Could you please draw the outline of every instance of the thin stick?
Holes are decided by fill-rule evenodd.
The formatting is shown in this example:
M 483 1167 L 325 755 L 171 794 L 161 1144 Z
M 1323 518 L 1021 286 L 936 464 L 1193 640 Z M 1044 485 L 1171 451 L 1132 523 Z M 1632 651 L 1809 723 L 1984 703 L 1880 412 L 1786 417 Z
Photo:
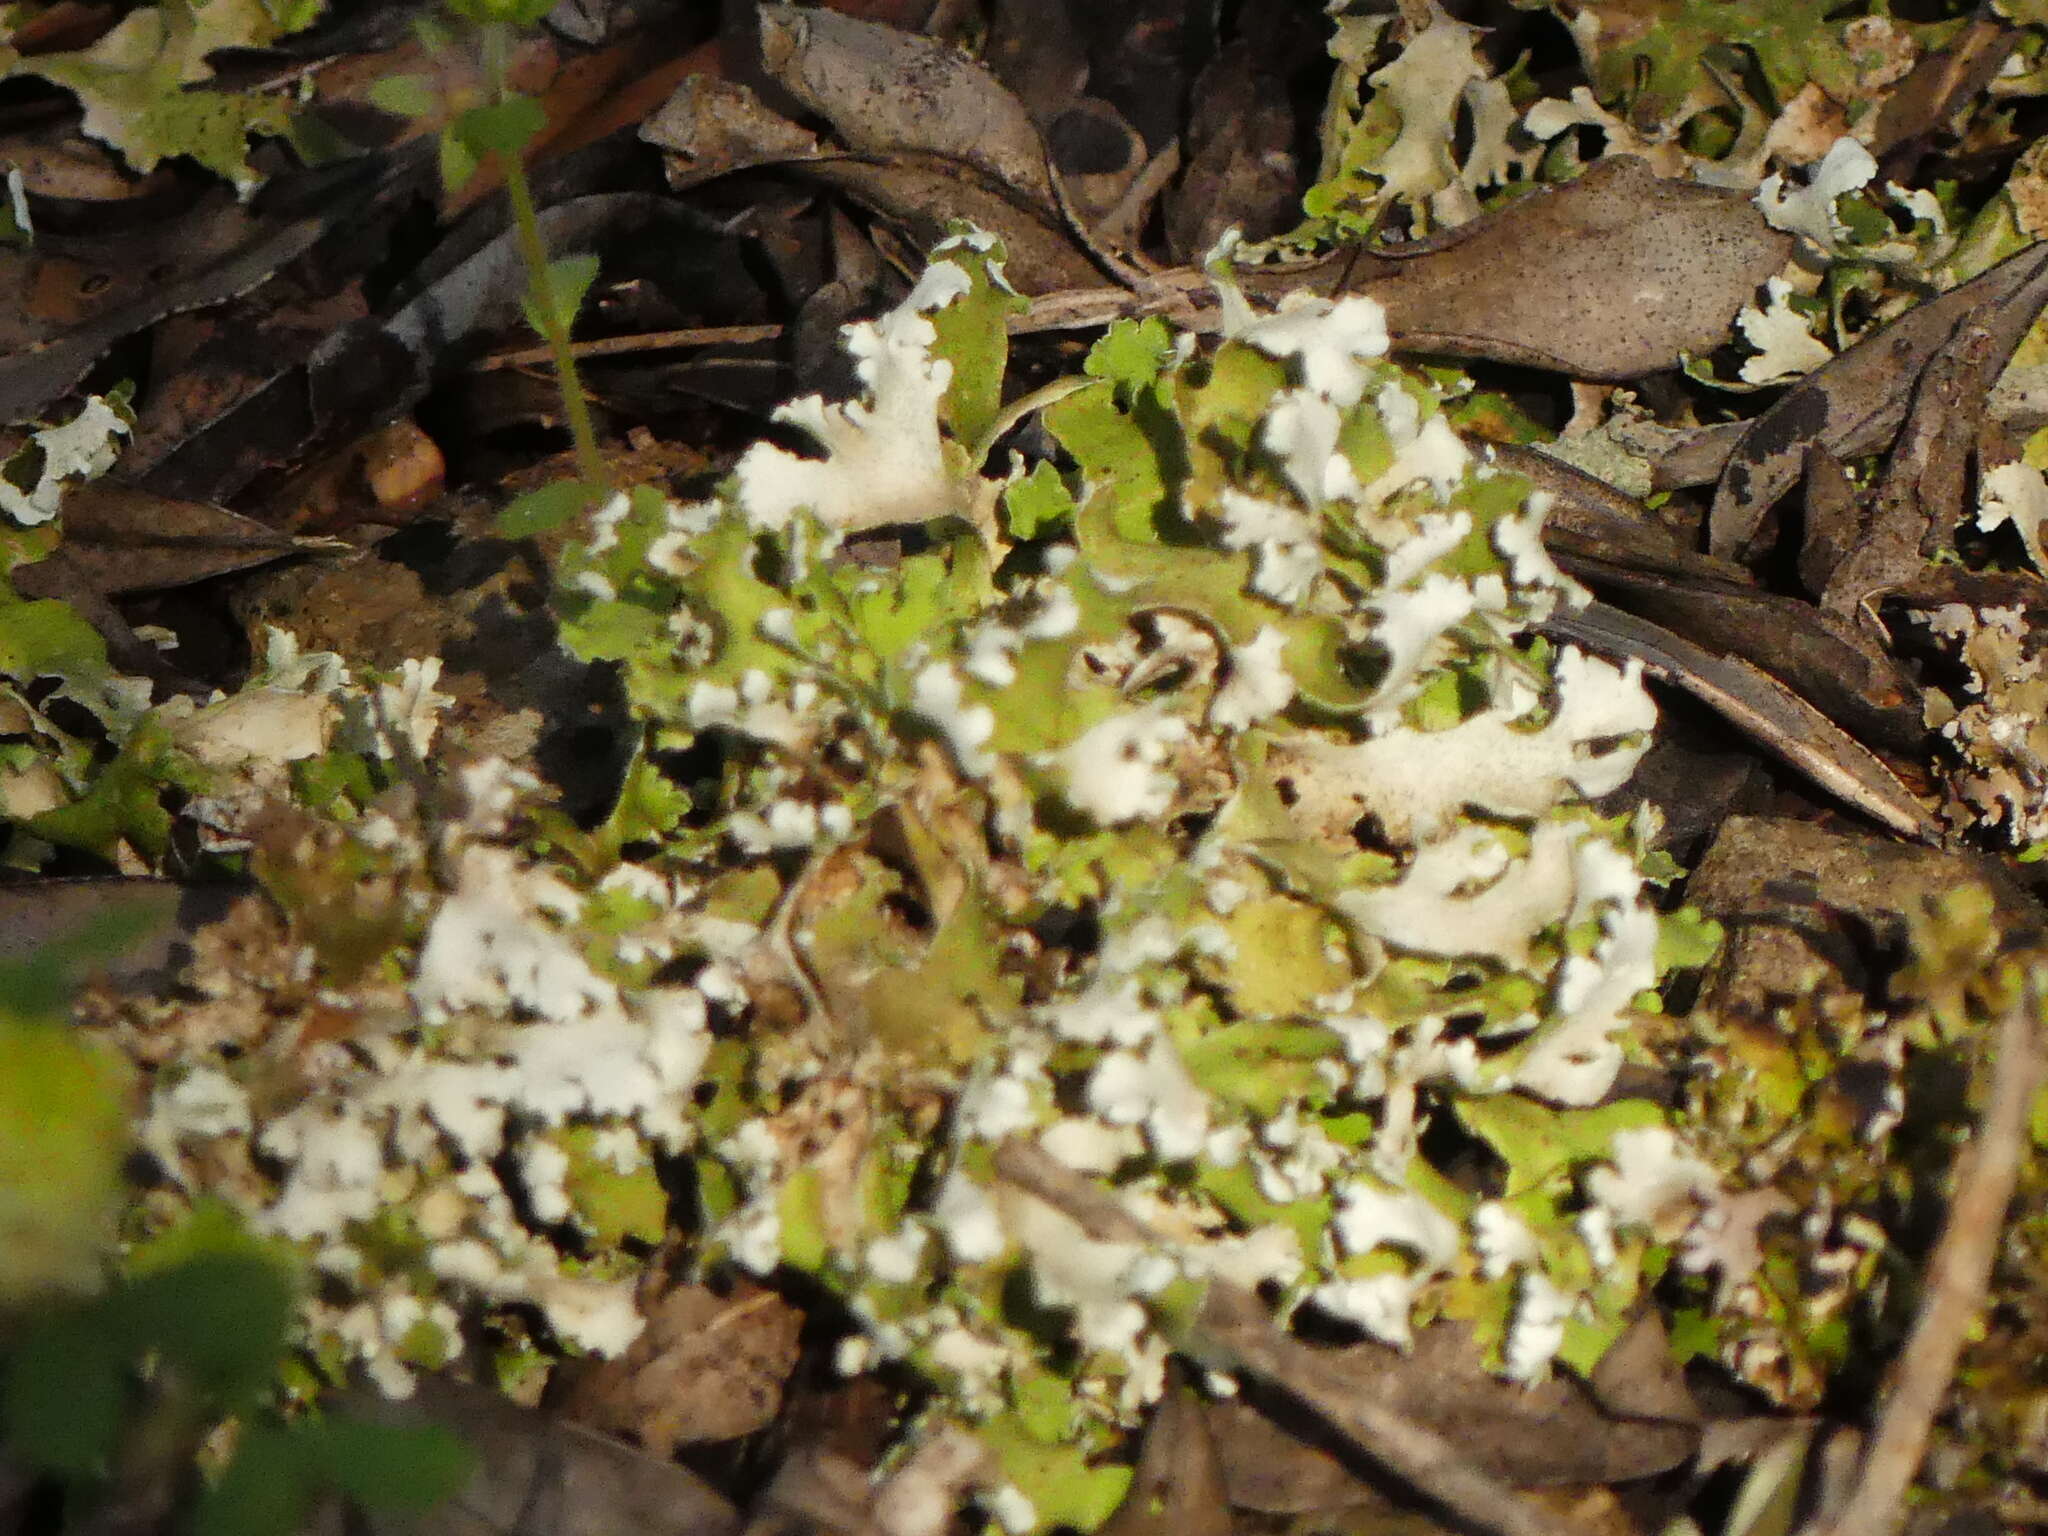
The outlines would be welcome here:
M 1976 1138 L 1959 1156 L 1945 1226 L 1929 1261 L 1921 1310 L 1897 1366 L 1892 1387 L 1847 1502 L 1814 1536 L 1890 1536 L 1902 1529 L 1908 1512 L 1905 1497 L 1925 1455 L 1932 1424 L 1953 1380 L 1957 1359 L 1982 1306 L 2025 1152 L 2031 1107 L 2043 1077 L 2039 1000 L 2030 982 L 2023 997 L 2002 1019 L 1994 1049 L 1990 1094 Z
M 1500 1536 L 1578 1536 L 1579 1527 L 1557 1518 L 1468 1461 L 1454 1442 L 1382 1404 L 1363 1399 L 1353 1385 L 1331 1378 L 1317 1350 L 1283 1332 L 1252 1293 L 1221 1280 L 1211 1280 L 1195 1317 L 1175 1327 L 1174 1347 L 1208 1369 L 1252 1375 L 1295 1399 L 1344 1436 L 1362 1456 L 1387 1470 L 1474 1529 Z M 1156 1244 L 1160 1237 L 1104 1190 L 1062 1164 L 1027 1139 L 1011 1138 L 997 1148 L 993 1164 L 999 1177 L 1061 1211 L 1097 1240 Z
M 689 347 L 744 344 L 780 338 L 784 329 L 779 323 L 679 329 L 573 342 L 569 352 L 578 359 L 605 357 Z M 493 353 L 470 364 L 471 371 L 481 372 L 535 366 L 549 362 L 554 354 L 546 347 L 533 347 Z

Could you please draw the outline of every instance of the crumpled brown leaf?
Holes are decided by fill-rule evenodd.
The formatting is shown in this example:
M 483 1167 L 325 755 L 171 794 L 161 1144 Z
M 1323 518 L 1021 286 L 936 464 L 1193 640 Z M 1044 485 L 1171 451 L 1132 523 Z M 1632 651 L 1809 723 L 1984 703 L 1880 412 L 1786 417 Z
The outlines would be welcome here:
M 780 1409 L 784 1386 L 797 1362 L 802 1315 L 773 1292 L 748 1285 L 724 1296 L 703 1285 L 677 1285 L 648 1308 L 648 1326 L 623 1356 L 593 1363 L 579 1373 L 560 1407 L 573 1419 L 605 1432 L 630 1435 L 654 1455 L 671 1456 L 682 1445 L 737 1438 L 768 1426 Z
M 2048 245 L 2036 244 L 2003 261 L 1971 281 L 1925 303 L 1863 339 L 1786 391 L 1745 433 L 1722 474 L 1709 517 L 1709 549 L 1722 557 L 1739 558 L 1752 547 L 1772 507 L 1802 474 L 1807 445 L 1818 444 L 1840 459 L 1871 452 L 1889 442 L 1904 422 L 1912 400 L 1912 384 L 1967 316 L 1982 309 L 1982 323 L 1995 334 L 1990 371 L 1994 378 L 2048 298 Z
M 1762 669 L 1737 656 L 1717 654 L 1636 616 L 1596 603 L 1574 612 L 1556 614 L 1542 625 L 1544 632 L 1604 654 L 1640 660 L 1649 674 L 1686 689 L 1744 731 L 1747 735 L 1829 792 L 1902 835 L 1930 842 L 1940 840 L 1941 826 L 1884 762 L 1808 702 Z
M 643 1453 L 548 1413 L 518 1406 L 493 1389 L 435 1375 L 422 1381 L 413 1399 L 398 1402 L 373 1393 L 347 1393 L 346 1407 L 372 1421 L 405 1425 L 438 1424 L 457 1434 L 476 1456 L 476 1471 L 467 1487 L 452 1500 L 425 1513 L 372 1515 L 331 1502 L 306 1528 L 308 1536 L 548 1536 L 608 1536 L 629 1530 L 639 1536 L 731 1536 L 741 1524 L 734 1507 L 702 1478 L 682 1466 Z

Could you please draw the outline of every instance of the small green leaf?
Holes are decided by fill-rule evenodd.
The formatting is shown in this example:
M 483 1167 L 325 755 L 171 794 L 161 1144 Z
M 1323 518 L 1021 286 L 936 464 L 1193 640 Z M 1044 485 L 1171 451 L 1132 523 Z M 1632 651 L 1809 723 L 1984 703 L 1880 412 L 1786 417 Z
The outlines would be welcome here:
M 799 1269 L 813 1272 L 823 1264 L 829 1251 L 819 1174 L 815 1167 L 805 1166 L 792 1173 L 780 1191 L 777 1203 L 781 1227 L 781 1247 L 784 1260 Z
M 548 483 L 517 497 L 500 512 L 496 526 L 499 533 L 509 538 L 526 538 L 548 531 L 579 515 L 595 504 L 598 492 L 581 480 L 563 480 Z
M 1171 332 L 1163 320 L 1155 317 L 1117 322 L 1091 350 L 1084 365 L 1085 373 L 1115 385 L 1122 397 L 1155 382 L 1176 351 Z
M 417 1512 L 427 1510 L 460 1492 L 475 1471 L 476 1455 L 455 1435 L 439 1425 L 408 1427 L 372 1423 L 339 1413 L 325 1418 L 318 1427 L 318 1456 L 334 1486 L 371 1512 Z
M 453 126 L 455 133 L 478 156 L 489 153 L 515 154 L 546 128 L 546 115 L 540 103 L 529 97 L 513 95 L 500 102 L 469 109 L 458 117 Z
M 438 139 L 438 167 L 440 182 L 445 192 L 452 194 L 466 186 L 480 167 L 480 157 L 452 126 L 443 129 Z
M 952 372 L 941 406 L 941 421 L 959 443 L 978 443 L 1001 409 L 1008 348 L 1006 317 L 1027 306 L 1024 299 L 994 277 L 994 268 L 1004 257 L 999 241 L 988 251 L 977 250 L 964 234 L 943 245 L 941 260 L 969 274 L 970 290 L 932 311 L 929 318 L 936 332 L 932 355 L 951 364 Z
M 383 78 L 373 82 L 368 93 L 370 102 L 382 110 L 411 119 L 427 117 L 435 112 L 440 104 L 431 79 L 422 75 L 402 75 Z
M 551 262 L 544 276 L 535 283 L 536 291 L 523 300 L 523 310 L 530 326 L 542 336 L 566 336 L 573 326 L 574 318 L 599 271 L 599 258 L 589 253 L 557 259 Z
M 141 1246 L 131 1258 L 131 1282 L 108 1298 L 111 1319 L 138 1350 L 153 1350 L 220 1406 L 233 1412 L 250 1403 L 272 1379 L 287 1342 L 296 1300 L 296 1268 L 282 1248 L 252 1236 L 224 1205 L 202 1201 L 183 1224 Z
M 242 1435 L 231 1464 L 201 1496 L 193 1521 L 194 1536 L 271 1536 L 302 1528 L 319 1487 L 316 1453 L 304 1434 L 272 1423 L 250 1425 Z
M 1072 518 L 1075 504 L 1060 475 L 1050 462 L 1041 460 L 1029 474 L 1006 487 L 1002 500 L 1004 522 L 1012 538 L 1022 541 L 1037 539 Z
M 518 28 L 533 27 L 554 8 L 554 0 L 448 0 L 449 10 L 479 24 L 503 24 Z
M 99 1279 L 101 1258 L 112 1238 L 112 1208 L 118 1192 L 120 1164 L 128 1144 L 125 1112 L 113 1067 L 60 1024 L 11 1019 L 0 1012 L 0 1165 L 0 1307 L 10 1308 L 57 1291 L 87 1289 Z
M 39 1316 L 6 1354 L 0 1373 L 0 1423 L 11 1451 L 31 1466 L 70 1477 L 91 1477 L 104 1474 L 116 1447 L 126 1402 L 126 1376 L 131 1363 L 95 1306 Z

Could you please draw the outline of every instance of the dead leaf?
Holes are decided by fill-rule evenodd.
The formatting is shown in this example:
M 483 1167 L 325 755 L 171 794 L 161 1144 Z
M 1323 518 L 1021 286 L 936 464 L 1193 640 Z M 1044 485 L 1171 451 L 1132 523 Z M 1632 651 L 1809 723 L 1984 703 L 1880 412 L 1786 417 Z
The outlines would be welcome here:
M 653 1454 L 668 1458 L 684 1445 L 737 1438 L 765 1428 L 779 1412 L 785 1383 L 796 1366 L 802 1315 L 772 1292 L 748 1285 L 723 1295 L 703 1285 L 681 1284 L 649 1306 L 647 1326 L 623 1356 L 587 1364 L 559 1406 L 572 1419 L 607 1433 L 629 1436 Z
M 768 3 L 760 7 L 761 60 L 770 77 L 829 123 L 842 143 L 858 153 L 918 151 L 945 156 L 973 166 L 1044 209 L 1056 206 L 1042 144 L 1027 108 L 988 71 L 953 48 L 895 28 L 821 10 Z
M 1385 1406 L 1453 1439 L 1469 1463 L 1519 1488 L 1609 1482 L 1656 1475 L 1686 1460 L 1697 1446 L 1698 1428 L 1681 1420 L 1610 1417 L 1581 1385 L 1560 1375 L 1532 1387 L 1504 1381 L 1484 1369 L 1469 1332 L 1442 1322 L 1421 1332 L 1407 1355 L 1377 1343 L 1316 1351 L 1320 1374 L 1332 1388 Z M 1245 1403 L 1229 1400 L 1211 1405 L 1207 1417 L 1232 1505 L 1270 1513 L 1305 1513 L 1372 1501 L 1376 1493 L 1344 1460 L 1297 1420 L 1279 1424 Z
M 1880 161 L 1879 179 L 1908 182 L 1931 143 L 1965 104 L 1976 98 L 1995 77 L 2020 40 L 2020 31 L 1988 16 L 1977 16 L 1944 48 L 1923 55 L 1883 101 L 1863 138 Z
M 1231 1536 L 1232 1526 L 1225 1480 L 1205 1408 L 1191 1390 L 1176 1378 L 1156 1408 L 1147 1426 L 1132 1481 L 1121 1505 L 1100 1528 L 1100 1536 Z
M 1746 419 L 1719 423 L 1681 433 L 1651 454 L 1653 491 L 1666 491 L 1715 483 L 1721 476 L 1727 463 L 1752 424 Z
M 1768 673 L 1735 656 L 1717 655 L 1633 615 L 1597 603 L 1577 612 L 1555 615 L 1541 626 L 1544 631 L 1606 655 L 1639 659 L 1648 673 L 1692 693 L 1817 785 L 1902 835 L 1933 843 L 1941 838 L 1941 826 L 1881 759 Z
M 1225 49 L 1199 76 L 1186 138 L 1187 148 L 1182 176 L 1166 202 L 1166 231 L 1170 251 L 1179 262 L 1198 262 L 1229 227 L 1240 227 L 1247 239 L 1258 240 L 1283 232 L 1298 218 L 1301 189 L 1292 154 L 1296 124 L 1284 87 L 1267 73 L 1260 56 L 1240 42 Z
M 1547 368 L 1588 380 L 1623 381 L 1672 367 L 1684 351 L 1704 351 L 1725 341 L 1736 316 L 1766 279 L 1780 270 L 1791 251 L 1791 238 L 1771 228 L 1748 199 L 1728 191 L 1658 177 L 1641 158 L 1613 155 L 1596 163 L 1572 183 L 1516 200 L 1406 254 L 1399 247 L 1382 253 L 1393 259 L 1357 287 L 1387 307 L 1389 331 L 1407 348 Z
M 370 1536 L 612 1536 L 620 1531 L 642 1536 L 731 1536 L 741 1527 L 737 1510 L 707 1482 L 681 1465 L 640 1452 L 549 1413 L 516 1405 L 494 1389 L 429 1375 L 411 1400 L 392 1400 L 370 1392 L 344 1395 L 346 1410 L 374 1422 L 410 1426 L 437 1424 L 451 1430 L 475 1455 L 475 1472 L 464 1490 L 432 1511 L 377 1515 L 332 1505 L 308 1528 L 312 1536 L 365 1532 Z
M 915 245 L 926 250 L 946 236 L 953 220 L 965 219 L 1002 240 L 1007 251 L 1006 276 L 1016 290 L 1027 295 L 1098 285 L 1101 279 L 1093 263 L 1060 225 L 1022 206 L 962 162 L 925 153 L 858 158 L 824 157 L 795 163 L 803 175 L 838 189 L 903 228 Z
M 119 254 L 84 272 L 79 281 L 99 283 L 91 316 L 59 333 L 28 337 L 25 345 L 0 341 L 0 420 L 32 420 L 73 386 L 114 343 L 168 315 L 220 302 L 244 292 L 307 251 L 340 222 L 360 219 L 376 199 L 393 194 L 411 174 L 431 168 L 424 156 L 410 162 L 364 161 L 337 172 L 308 172 L 308 183 L 324 188 L 311 212 L 301 206 L 269 218 L 240 208 L 229 192 L 210 198 L 166 232 L 125 243 Z M 47 250 L 34 253 L 0 251 L 0 291 L 29 283 L 29 266 L 50 259 Z
M 1975 279 L 1921 305 L 1863 339 L 1793 386 L 1750 426 L 1724 469 L 1709 516 L 1709 549 L 1725 558 L 1740 558 L 1751 549 L 1771 509 L 1802 473 L 1807 445 L 1817 443 L 1842 460 L 1870 452 L 1889 442 L 1903 424 L 1912 398 L 1912 383 L 1964 319 L 1981 308 L 1997 318 L 1985 321 L 2001 346 L 2009 333 L 2014 345 L 2048 298 L 2048 249 L 2038 243 L 2003 261 Z
M 1660 1312 L 1653 1308 L 1641 1311 L 1603 1355 L 1588 1380 L 1588 1388 L 1604 1411 L 1617 1418 L 1696 1426 L 1702 1422 L 1702 1411 L 1685 1383 L 1683 1371 L 1671 1354 L 1669 1335 Z
M 1494 462 L 1525 478 L 1551 499 L 1544 521 L 1544 537 L 1554 550 L 1620 563 L 1639 570 L 1724 581 L 1748 582 L 1746 569 L 1695 552 L 1652 516 L 1643 503 L 1602 479 L 1545 451 L 1542 446 L 1491 442 L 1484 447 Z
M 152 878 L 112 877 L 42 878 L 0 885 L 0 963 L 26 962 L 50 945 L 111 915 L 130 916 L 146 929 L 127 950 L 99 961 L 92 973 L 118 990 L 144 993 L 161 986 L 175 974 L 199 929 L 220 919 L 247 888 L 238 884 L 190 885 Z
M 1804 461 L 1804 497 L 1799 575 L 1805 590 L 1817 596 L 1828 588 L 1835 572 L 1853 552 L 1863 513 L 1855 488 L 1839 460 L 1821 444 L 1808 444 Z
M 96 591 L 109 595 L 169 589 L 230 572 L 256 567 L 299 553 L 334 548 L 330 540 L 298 539 L 212 503 L 178 500 L 105 478 L 72 487 L 63 505 L 63 547 L 73 567 L 84 574 Z
M 1914 579 L 1942 549 L 1952 550 L 1954 529 L 1963 512 L 1966 476 L 1989 388 L 2010 350 L 2000 356 L 1993 333 L 1973 319 L 1962 324 L 1930 361 L 1914 389 L 1911 408 L 1847 556 L 1835 567 L 1819 597 L 1823 610 L 1847 617 L 1860 617 L 1878 632 L 1873 600 L 1884 592 Z
M 1735 657 L 1763 670 L 1861 740 L 1904 755 L 1917 756 L 1926 745 L 1921 690 L 1890 652 L 1854 625 L 1795 597 L 1763 591 L 1752 584 L 1687 574 L 1675 576 L 1579 555 L 1562 548 L 1554 550 L 1561 566 L 1618 609 L 1649 622 L 1716 655 Z
M 823 152 L 816 136 L 767 106 L 748 85 L 716 76 L 699 74 L 686 79 L 640 127 L 639 138 L 671 153 L 667 176 L 672 189 L 681 190 L 713 178 L 757 165 L 811 157 Z
M 1829 941 L 1827 927 L 1846 919 L 1864 931 L 1874 952 L 1906 944 L 1908 914 L 1964 885 L 1989 887 L 2000 926 L 2015 933 L 2039 932 L 2048 922 L 2048 915 L 2002 861 L 1968 850 L 1918 846 L 1875 834 L 1789 818 L 1739 815 L 1729 818 L 1699 861 L 1687 885 L 1687 899 L 1728 927 L 1729 941 L 1707 970 L 1700 1005 L 1718 1011 L 1767 1016 L 1773 1004 L 1811 991 L 1815 976 L 1830 977 L 1860 994 L 1869 982 L 1866 974 L 1845 975 L 1842 947 Z

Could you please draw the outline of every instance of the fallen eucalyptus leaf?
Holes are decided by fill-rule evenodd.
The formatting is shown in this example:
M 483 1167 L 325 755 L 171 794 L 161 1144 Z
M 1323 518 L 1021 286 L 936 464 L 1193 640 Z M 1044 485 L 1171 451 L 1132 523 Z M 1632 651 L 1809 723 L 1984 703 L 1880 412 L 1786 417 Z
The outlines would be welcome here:
M 1919 688 L 1882 645 L 1850 623 L 1796 597 L 1764 591 L 1751 584 L 1687 572 L 1675 574 L 1587 556 L 1553 545 L 1559 565 L 1615 606 L 1716 654 L 1737 657 L 1768 673 L 1860 739 L 1905 754 L 1917 754 L 1926 744 Z
M 162 590 L 269 563 L 295 554 L 348 548 L 331 539 L 294 537 L 210 502 L 177 499 L 102 478 L 72 488 L 63 504 L 63 546 L 73 563 L 100 592 L 109 595 Z
M 1007 253 L 1005 274 L 1016 291 L 1033 295 L 1099 283 L 1095 265 L 1060 225 L 1004 194 L 962 161 L 919 151 L 854 157 L 821 157 L 794 162 L 793 168 L 812 179 L 829 184 L 901 226 L 915 242 L 928 247 L 945 238 L 953 221 L 965 220 L 1002 240 Z
M 647 1455 L 543 1411 L 517 1406 L 493 1389 L 436 1376 L 424 1379 L 412 1400 L 392 1400 L 372 1392 L 344 1394 L 347 1408 L 372 1422 L 403 1425 L 438 1424 L 454 1432 L 475 1453 L 477 1471 L 461 1494 L 433 1511 L 397 1518 L 330 1507 L 307 1528 L 310 1536 L 368 1531 L 373 1536 L 602 1536 L 626 1530 L 645 1536 L 730 1536 L 741 1524 L 734 1508 L 704 1480 L 679 1464 Z
M 1816 597 L 1828 588 L 1835 572 L 1853 552 L 1863 516 L 1857 493 L 1840 461 L 1820 443 L 1808 444 L 1804 459 L 1804 491 L 1802 537 L 1799 570 L 1802 586 Z
M 1648 673 L 1692 693 L 1827 792 L 1902 835 L 1930 844 L 1941 840 L 1941 825 L 1876 755 L 1849 736 L 1813 706 L 1759 668 L 1736 657 L 1718 655 L 1633 616 L 1596 602 L 1580 612 L 1555 615 L 1541 626 L 1548 633 L 1604 654 L 1639 659 Z
M 1517 200 L 1407 254 L 1396 248 L 1359 289 L 1386 306 L 1389 332 L 1402 347 L 1552 369 L 1588 380 L 1623 381 L 1672 367 L 1682 352 L 1705 350 L 1724 342 L 1736 316 L 1791 254 L 1790 237 L 1771 229 L 1750 201 L 1729 191 L 1658 177 L 1644 160 L 1611 155 L 1571 183 Z
M 1233 1527 L 1219 1452 L 1202 1404 L 1184 1384 L 1171 1385 L 1148 1423 L 1132 1481 L 1122 1504 L 1100 1529 L 1099 1536 L 1231 1536 Z
M 1720 557 L 1740 558 L 1751 548 L 1772 507 L 1802 472 L 1806 447 L 1816 442 L 1840 459 L 1871 452 L 1891 440 L 1905 420 L 1912 399 L 1911 384 L 1966 317 L 1982 307 L 1998 348 L 1994 377 L 2048 297 L 2048 250 L 2038 243 L 2005 260 L 1967 283 L 1925 303 L 1864 338 L 1791 388 L 1750 426 L 1724 469 L 1709 516 L 1709 549 Z
M 1594 556 L 1646 571 L 1726 581 L 1747 582 L 1745 569 L 1687 548 L 1670 529 L 1655 521 L 1641 502 L 1602 479 L 1536 446 L 1494 442 L 1485 445 L 1494 462 L 1524 477 L 1553 499 L 1544 523 L 1544 539 L 1559 553 Z
M 417 155 L 370 161 L 306 177 L 318 194 L 276 189 L 267 201 L 284 205 L 271 218 L 241 208 L 228 197 L 203 203 L 164 236 L 125 243 L 119 265 L 154 279 L 114 287 L 120 298 L 58 334 L 34 337 L 31 344 L 0 357 L 0 421 L 30 420 L 70 389 L 115 342 L 170 315 L 207 306 L 246 292 L 310 249 L 339 224 L 359 219 L 378 198 L 394 195 L 428 162 Z M 0 279 L 10 264 L 27 258 L 0 255 Z
M 682 1445 L 732 1439 L 759 1431 L 773 1422 L 781 1405 L 784 1387 L 797 1362 L 802 1315 L 772 1292 L 748 1285 L 723 1297 L 705 1286 L 685 1284 L 675 1288 L 648 1307 L 648 1326 L 623 1356 L 584 1363 L 561 1407 L 572 1419 L 607 1433 L 631 1435 L 648 1452 L 668 1458 Z
M 1691 1455 L 1699 1437 L 1695 1423 L 1632 1409 L 1625 1418 L 1604 1410 L 1588 1387 L 1560 1376 L 1533 1386 L 1504 1381 L 1484 1369 L 1470 1333 L 1454 1324 L 1439 1324 L 1419 1333 L 1410 1353 L 1370 1344 L 1314 1351 L 1318 1369 L 1332 1389 L 1413 1418 L 1455 1441 L 1472 1464 L 1510 1484 L 1523 1488 L 1630 1480 L 1665 1472 Z M 1377 1493 L 1333 1443 L 1296 1417 L 1276 1422 L 1248 1404 L 1226 1400 L 1209 1407 L 1208 1420 L 1233 1505 L 1270 1513 L 1309 1513 L 1373 1502 Z

